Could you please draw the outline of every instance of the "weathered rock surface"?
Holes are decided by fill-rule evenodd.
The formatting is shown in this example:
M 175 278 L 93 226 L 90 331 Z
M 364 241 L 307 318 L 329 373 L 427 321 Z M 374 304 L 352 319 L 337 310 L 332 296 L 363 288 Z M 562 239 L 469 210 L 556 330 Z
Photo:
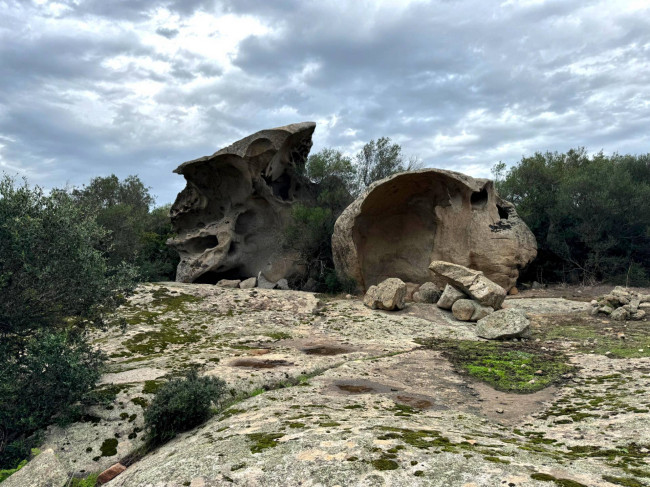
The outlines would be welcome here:
M 257 287 L 261 288 L 262 289 L 273 289 L 277 288 L 277 284 L 276 282 L 272 282 L 265 278 L 265 276 L 260 272 L 257 277 Z
M 507 293 L 504 288 L 491 281 L 481 272 L 459 265 L 447 262 L 439 261 L 433 261 L 429 266 L 438 285 L 450 285 L 461 290 L 480 304 L 485 306 L 489 306 L 495 309 L 499 309 L 505 299 Z
M 334 259 L 338 274 L 355 280 L 363 290 L 390 277 L 397 277 L 408 282 L 423 283 L 431 280 L 428 268 L 431 261 L 438 260 L 455 263 L 483 271 L 488 278 L 506 289 L 510 289 L 516 282 L 520 270 L 536 256 L 536 241 L 532 233 L 518 216 L 513 205 L 499 198 L 494 190 L 492 181 L 485 179 L 475 179 L 457 172 L 435 169 L 423 170 L 397 174 L 375 183 L 345 210 L 337 220 L 332 240 Z
M 459 290 L 448 284 L 445 287 L 441 296 L 436 305 L 440 308 L 450 310 L 455 302 L 459 300 L 467 297 L 463 292 Z
M 475 302 L 475 311 L 469 320 L 474 322 L 486 317 L 494 312 L 494 308 L 487 306 L 483 306 Z
M 527 336 L 529 332 L 530 322 L 525 313 L 518 309 L 505 309 L 496 311 L 477 322 L 476 334 L 480 337 L 490 339 L 505 339 L 518 338 Z
M 236 288 L 240 287 L 241 280 L 234 280 L 222 279 L 216 284 L 223 287 Z
M 296 201 L 311 198 L 311 183 L 299 175 L 311 148 L 315 123 L 305 122 L 257 132 L 213 154 L 181 164 L 175 171 L 185 177 L 187 185 L 178 196 L 170 211 L 173 226 L 179 236 L 167 242 L 178 251 L 181 258 L 177 271 L 177 281 L 215 283 L 222 279 L 244 278 L 262 272 L 270 282 L 302 272 L 292 253 L 282 248 L 283 232 L 290 218 L 292 204 Z
M 277 289 L 283 290 L 287 290 L 291 289 L 289 287 L 288 281 L 285 279 L 281 279 L 276 283 Z
M 2 482 L 2 487 L 61 487 L 65 486 L 68 480 L 68 475 L 62 464 L 57 458 L 52 449 L 46 449 L 30 461 L 21 469 Z
M 462 321 L 470 321 L 471 317 L 476 313 L 478 305 L 473 300 L 469 299 L 458 299 L 452 306 L 451 310 L 453 315 L 457 320 Z
M 438 287 L 434 283 L 430 282 L 426 282 L 419 287 L 419 289 L 413 294 L 413 298 L 414 302 L 435 304 L 439 300 L 442 293 Z
M 251 289 L 256 287 L 257 285 L 257 279 L 256 277 L 252 277 L 242 281 L 239 286 L 242 289 Z
M 375 286 L 371 286 L 364 297 L 364 304 L 372 309 L 381 309 L 391 311 L 405 308 L 406 285 L 402 280 L 395 278 L 390 278 Z
M 487 316 L 495 310 L 490 307 L 481 305 L 477 302 L 470 299 L 458 299 L 452 306 L 451 310 L 454 317 L 460 321 L 470 321 L 475 322 Z
M 316 298 L 312 293 L 257 289 L 246 290 L 178 283 L 143 285 L 119 313 L 129 322 L 125 333 L 117 327 L 96 331 L 92 338 L 109 356 L 110 374 L 103 379 L 120 390 L 108 409 L 102 404 L 89 412 L 98 418 L 48 432 L 48 442 L 69 472 L 105 470 L 141 445 L 143 403 L 154 398 L 148 381 L 159 383 L 191 366 L 208 375 L 222 378 L 241 401 L 196 429 L 186 432 L 144 457 L 106 485 L 113 487 L 252 486 L 406 486 L 547 487 L 553 484 L 530 476 L 541 473 L 591 486 L 614 487 L 602 477 L 635 478 L 634 470 L 644 469 L 650 437 L 649 388 L 650 350 L 634 345 L 635 359 L 612 360 L 582 344 L 586 335 L 604 333 L 602 323 L 587 316 L 589 303 L 556 298 L 507 299 L 506 305 L 529 312 L 536 337 L 557 330 L 559 312 L 566 328 L 579 328 L 568 344 L 564 338 L 508 344 L 508 350 L 551 347 L 555 350 L 571 350 L 570 360 L 578 367 L 572 379 L 534 394 L 505 393 L 460 374 L 441 352 L 422 348 L 419 338 L 478 344 L 474 325 L 456 321 L 451 314 L 428 304 L 413 303 L 400 313 L 379 313 L 366 308 L 359 299 Z M 645 341 L 649 329 L 641 323 L 627 323 L 628 337 L 619 345 L 630 347 L 633 326 Z M 102 441 L 118 438 L 117 455 L 100 458 Z M 290 381 L 298 385 L 273 389 Z M 130 431 L 138 432 L 137 439 L 128 439 Z

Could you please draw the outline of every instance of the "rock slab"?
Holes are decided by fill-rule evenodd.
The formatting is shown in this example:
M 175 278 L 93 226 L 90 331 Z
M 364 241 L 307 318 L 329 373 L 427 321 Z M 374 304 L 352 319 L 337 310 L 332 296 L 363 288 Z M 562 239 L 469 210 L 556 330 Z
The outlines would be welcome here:
M 504 309 L 496 311 L 488 316 L 481 319 L 477 322 L 476 332 L 479 337 L 496 340 L 497 339 L 506 339 L 526 337 L 529 331 L 530 323 L 524 312 L 518 309 Z
M 482 305 L 491 307 L 499 310 L 507 294 L 504 288 L 493 282 L 484 275 L 483 272 L 468 268 L 460 265 L 442 261 L 432 261 L 429 267 L 439 284 L 448 284 L 462 291 Z
M 2 482 L 2 487 L 63 487 L 68 482 L 68 476 L 66 471 L 55 455 L 53 449 L 47 449 L 39 454 L 29 462 L 21 469 Z
M 444 289 L 443 293 L 437 303 L 437 306 L 442 309 L 451 310 L 454 303 L 459 300 L 468 297 L 462 292 L 452 286 L 447 284 Z
M 364 297 L 364 304 L 371 309 L 381 309 L 389 311 L 404 309 L 405 305 L 405 300 L 407 288 L 405 283 L 401 280 L 397 278 L 390 278 L 375 286 L 371 286 Z
M 251 289 L 256 287 L 257 285 L 257 279 L 256 277 L 252 277 L 242 281 L 239 286 L 242 289 Z

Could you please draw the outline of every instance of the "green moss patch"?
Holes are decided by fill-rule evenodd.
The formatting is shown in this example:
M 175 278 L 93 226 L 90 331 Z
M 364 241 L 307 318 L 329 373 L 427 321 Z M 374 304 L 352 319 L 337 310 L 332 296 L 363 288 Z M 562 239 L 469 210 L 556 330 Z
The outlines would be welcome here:
M 539 473 L 531 474 L 531 478 L 534 480 L 552 482 L 561 487 L 589 487 L 584 484 L 568 479 L 557 478 L 547 474 Z
M 259 453 L 266 449 L 277 447 L 278 442 L 276 441 L 284 436 L 282 433 L 254 433 L 252 434 L 248 434 L 246 435 L 252 443 L 250 447 L 251 453 Z
M 633 358 L 650 357 L 650 329 L 645 322 L 625 321 L 627 322 L 606 321 L 592 317 L 582 316 L 557 316 L 543 319 L 536 334 L 540 335 L 548 344 L 552 345 L 556 342 L 567 343 L 573 351 L 581 353 L 591 353 L 606 355 L 610 358 Z
M 442 351 L 444 356 L 461 372 L 504 392 L 531 393 L 536 392 L 560 381 L 563 375 L 573 370 L 565 355 L 558 352 L 543 350 L 533 345 L 521 342 L 479 342 L 459 340 L 449 340 L 427 339 L 420 342 L 428 348 Z
M 103 457 L 108 457 L 117 455 L 117 451 L 118 441 L 116 438 L 109 438 L 105 439 L 100 448 Z
M 635 479 L 626 477 L 618 477 L 605 475 L 601 478 L 606 481 L 614 484 L 619 485 L 626 487 L 645 487 L 646 484 L 641 483 Z
M 277 341 L 277 340 L 290 339 L 292 338 L 292 335 L 288 333 L 284 332 L 272 332 L 268 333 L 265 333 L 265 336 Z
M 145 381 L 142 391 L 142 393 L 149 394 L 155 394 L 158 390 L 165 382 L 166 381 L 161 381 L 152 380 L 148 381 Z
M 393 460 L 388 458 L 381 458 L 376 460 L 371 461 L 372 466 L 376 469 L 382 471 L 391 470 L 395 470 L 399 468 L 399 464 Z
M 194 330 L 184 330 L 180 328 L 174 323 L 170 321 L 164 321 L 159 323 L 160 329 L 139 333 L 122 343 L 130 352 L 142 355 L 149 355 L 165 351 L 169 345 L 182 345 L 200 342 L 204 335 Z

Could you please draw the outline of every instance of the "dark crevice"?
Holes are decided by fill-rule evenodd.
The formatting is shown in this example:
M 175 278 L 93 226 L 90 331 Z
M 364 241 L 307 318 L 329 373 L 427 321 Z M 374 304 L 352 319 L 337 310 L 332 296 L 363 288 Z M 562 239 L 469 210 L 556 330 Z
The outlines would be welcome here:
M 498 212 L 500 219 L 505 220 L 507 220 L 509 217 L 509 209 L 503 207 L 499 205 L 497 205 Z
M 221 271 L 210 271 L 203 274 L 197 278 L 194 282 L 202 284 L 215 284 L 224 279 L 235 280 L 242 280 L 251 277 L 243 273 L 242 269 L 238 267 L 238 268 Z
M 471 198 L 471 204 L 473 210 L 477 210 L 484 209 L 488 202 L 488 193 L 485 188 L 480 191 L 472 193 Z

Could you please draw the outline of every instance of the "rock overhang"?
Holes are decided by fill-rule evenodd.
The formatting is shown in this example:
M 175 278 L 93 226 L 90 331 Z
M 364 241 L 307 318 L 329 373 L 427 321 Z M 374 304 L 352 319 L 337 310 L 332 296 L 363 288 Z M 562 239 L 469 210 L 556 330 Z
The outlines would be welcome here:
M 518 215 L 513 205 L 499 197 L 491 180 L 474 178 L 457 172 L 439 169 L 424 169 L 418 171 L 399 173 L 371 185 L 364 194 L 349 206 L 337 220 L 332 240 L 334 259 L 339 275 L 356 281 L 361 289 L 366 289 L 390 277 L 397 277 L 405 281 L 420 284 L 431 280 L 428 265 L 435 260 L 447 261 L 483 271 L 487 277 L 508 290 L 515 284 L 519 271 L 537 255 L 535 237 Z

